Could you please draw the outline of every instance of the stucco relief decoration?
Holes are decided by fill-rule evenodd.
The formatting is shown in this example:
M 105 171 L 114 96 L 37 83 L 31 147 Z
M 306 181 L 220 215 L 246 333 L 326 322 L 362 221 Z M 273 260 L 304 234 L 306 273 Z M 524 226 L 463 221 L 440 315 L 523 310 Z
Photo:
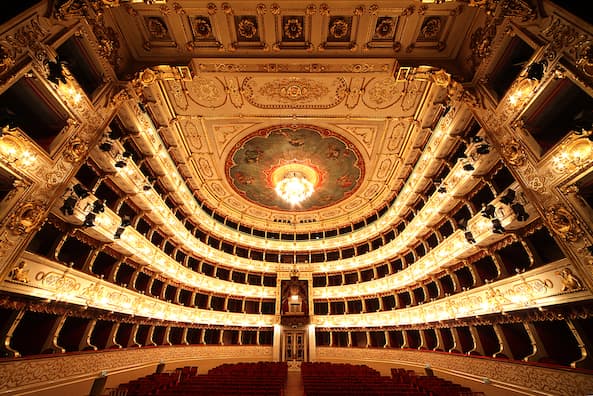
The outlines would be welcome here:
M 244 18 L 239 21 L 238 26 L 238 32 L 239 36 L 243 38 L 250 39 L 254 38 L 257 32 L 256 23 L 255 25 L 254 21 L 246 18 Z
M 165 23 L 161 18 L 157 17 L 146 17 L 146 23 L 147 29 L 152 40 L 164 40 L 169 38 L 169 31 Z
M 283 33 L 286 38 L 292 40 L 303 40 L 303 28 L 302 19 L 295 17 L 290 17 L 286 19 L 283 28 Z
M 527 157 L 526 153 L 520 142 L 514 139 L 510 139 L 502 144 L 501 150 L 504 158 L 506 159 L 508 163 L 514 166 L 521 167 L 526 163 Z
M 559 56 L 558 51 L 562 51 L 569 48 L 572 48 L 579 36 L 579 33 L 574 26 L 566 23 L 561 19 L 556 16 L 552 16 L 550 20 L 550 25 L 542 31 L 543 35 L 550 40 L 547 56 L 550 60 Z
M 593 42 L 588 41 L 578 46 L 577 50 L 576 59 L 577 57 L 576 65 L 578 69 L 582 71 L 585 75 L 589 77 L 593 77 Z M 1 75 L 1 68 L 0 73 Z
M 201 77 L 196 77 L 190 82 L 186 83 L 187 93 L 190 99 L 200 106 L 209 107 L 211 108 L 221 106 L 225 102 L 227 96 L 223 84 L 219 80 L 211 78 Z
M 314 79 L 294 77 L 274 79 L 271 78 L 263 79 L 247 78 L 243 83 L 242 90 L 248 102 L 253 105 L 260 108 L 311 108 L 324 109 L 334 107 L 344 100 L 346 96 L 346 83 L 344 79 L 339 77 L 332 80 L 329 83 L 320 79 Z
M 395 18 L 391 17 L 381 17 L 377 19 L 373 37 L 373 40 L 388 40 L 393 38 L 395 31 Z
M 472 66 L 476 67 L 485 59 L 491 55 L 493 41 L 496 35 L 497 29 L 495 23 L 490 23 L 482 27 L 478 27 L 470 37 L 470 48 L 472 52 Z
M 341 39 L 347 36 L 347 35 L 349 31 L 349 26 L 348 22 L 344 19 L 342 18 L 338 18 L 340 19 L 335 19 L 331 24 L 329 30 L 330 34 L 333 39 Z
M 199 40 L 203 40 L 212 39 L 212 30 L 210 22 L 207 17 L 198 16 L 194 18 L 191 22 L 192 30 L 194 37 L 194 39 Z
M 570 242 L 575 242 L 581 238 L 583 234 L 583 232 L 576 218 L 571 214 L 569 210 L 559 205 L 554 205 L 548 209 L 546 216 L 552 230 L 563 239 Z
M 574 275 L 571 269 L 568 267 L 556 272 L 556 275 L 561 278 L 562 286 L 562 292 L 570 292 L 577 291 L 583 289 L 582 283 L 578 277 Z
M 66 161 L 72 163 L 77 163 L 82 161 L 88 150 L 88 143 L 79 138 L 74 138 L 69 141 L 65 149 L 64 148 L 63 156 Z
M 36 201 L 31 202 L 20 203 L 10 216 L 8 223 L 8 229 L 15 234 L 20 235 L 27 234 L 37 229 L 42 224 L 45 219 L 45 207 L 42 202 Z
M 418 38 L 418 40 L 430 41 L 437 40 L 441 32 L 442 26 L 443 24 L 440 17 L 430 17 L 425 19 L 423 23 L 420 31 L 420 35 Z

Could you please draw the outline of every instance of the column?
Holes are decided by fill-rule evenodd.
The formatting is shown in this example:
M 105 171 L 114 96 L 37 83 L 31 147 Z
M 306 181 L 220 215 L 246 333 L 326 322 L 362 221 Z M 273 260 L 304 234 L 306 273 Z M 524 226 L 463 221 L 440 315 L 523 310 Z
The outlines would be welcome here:
M 433 348 L 433 351 L 444 351 L 445 349 L 443 337 L 440 328 L 436 328 L 434 329 L 437 343 L 436 344 L 435 348 Z
M 187 337 L 189 329 L 188 327 L 184 327 L 182 331 L 181 339 L 180 341 L 181 345 L 189 345 L 189 342 L 187 341 Z
M 347 333 L 348 337 L 347 338 L 348 342 L 347 345 L 348 347 L 352 347 L 352 336 L 351 331 L 348 331 Z
M 419 330 L 420 340 L 420 344 L 418 348 L 416 349 L 420 350 L 424 350 L 428 349 L 427 346 L 426 335 L 423 329 Z
M 136 337 L 139 326 L 139 324 L 133 324 L 133 325 L 130 331 L 130 336 L 127 344 L 126 347 L 141 347 L 141 344 L 137 342 Z
M 274 324 L 273 331 L 273 358 L 272 356 L 273 361 L 281 361 L 281 340 L 282 328 L 280 324 Z
M 316 359 L 316 346 L 315 329 L 315 325 L 311 324 L 308 327 L 308 361 L 315 361 Z
M 547 352 L 544 346 L 544 344 L 536 330 L 532 322 L 522 322 L 528 335 L 532 346 L 532 353 L 524 358 L 523 361 L 534 362 L 538 362 L 542 358 L 547 357 Z
M 153 338 L 155 327 L 154 325 L 151 325 L 149 329 L 147 334 L 145 346 L 156 346 L 158 345 L 154 342 Z
M 472 324 L 469 328 L 472 337 L 473 343 L 474 344 L 472 349 L 466 354 L 471 355 L 478 355 L 485 356 L 485 352 L 483 346 L 479 337 L 478 329 L 474 326 Z
M 21 356 L 17 350 L 11 348 L 10 343 L 15 330 L 25 314 L 25 310 L 19 310 L 17 311 L 12 311 L 9 316 L 5 321 L 0 329 L 0 340 L 2 341 L 0 344 L 0 352 L 3 356 L 8 357 L 16 358 Z
M 497 336 L 499 345 L 499 350 L 493 354 L 493 357 L 508 357 L 506 358 L 514 359 L 513 353 L 507 340 L 500 324 L 493 324 L 493 328 Z
M 391 348 L 391 344 L 389 335 L 389 331 L 385 330 L 384 333 L 385 341 L 384 348 Z
M 79 351 L 92 350 L 96 351 L 97 347 L 91 344 L 90 341 L 91 335 L 97 321 L 96 319 L 91 319 L 93 320 L 90 320 L 85 329 L 81 338 L 81 341 L 78 348 Z
M 573 362 L 571 362 L 571 367 L 576 368 L 593 369 L 593 359 L 591 356 L 591 351 L 587 350 L 591 345 L 591 339 L 584 328 L 578 322 L 571 319 L 566 319 L 567 324 L 574 336 L 578 343 L 578 346 L 581 352 L 581 358 L 580 358 Z
M 446 352 L 455 353 L 462 353 L 463 351 L 457 327 L 451 327 L 451 332 L 453 340 L 453 346 Z
M 409 348 L 409 339 L 408 334 L 406 330 L 402 330 L 402 336 L 403 342 L 401 346 L 402 350 L 404 348 Z
M 113 349 L 121 348 L 123 347 L 116 342 L 116 337 L 118 329 L 119 329 L 120 323 L 116 322 L 112 324 L 107 340 L 105 347 L 105 349 Z
M 172 344 L 170 340 L 170 336 L 171 326 L 167 326 L 165 329 L 165 331 L 163 339 L 163 345 L 166 345 L 171 346 Z
M 53 319 L 53 323 L 49 331 L 41 349 L 41 353 L 64 353 L 67 351 L 65 349 L 58 345 L 58 336 L 63 325 L 66 320 L 66 315 L 62 315 Z

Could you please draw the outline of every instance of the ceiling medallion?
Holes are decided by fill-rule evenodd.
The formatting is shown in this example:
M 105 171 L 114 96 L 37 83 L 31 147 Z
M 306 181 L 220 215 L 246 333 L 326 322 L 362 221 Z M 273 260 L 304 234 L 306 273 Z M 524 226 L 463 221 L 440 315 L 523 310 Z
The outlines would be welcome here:
M 247 136 L 237 143 L 228 156 L 225 164 L 227 179 L 230 186 L 245 199 L 262 207 L 274 210 L 293 211 L 316 210 L 332 206 L 351 196 L 358 188 L 364 178 L 364 162 L 358 149 L 342 136 L 324 128 L 311 125 L 282 125 L 262 129 Z

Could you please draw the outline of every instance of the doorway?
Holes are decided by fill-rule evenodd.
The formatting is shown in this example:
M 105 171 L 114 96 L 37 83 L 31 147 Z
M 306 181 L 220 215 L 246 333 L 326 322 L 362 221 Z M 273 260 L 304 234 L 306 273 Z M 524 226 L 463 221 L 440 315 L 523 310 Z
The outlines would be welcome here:
M 283 361 L 290 362 L 302 362 L 306 360 L 305 330 L 287 330 L 284 334 L 284 340 Z

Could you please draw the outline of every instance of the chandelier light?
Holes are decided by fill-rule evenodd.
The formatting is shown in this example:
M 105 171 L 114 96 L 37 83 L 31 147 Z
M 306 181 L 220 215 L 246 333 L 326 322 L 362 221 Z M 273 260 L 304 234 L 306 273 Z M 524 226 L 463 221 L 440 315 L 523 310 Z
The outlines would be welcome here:
M 297 205 L 311 196 L 314 191 L 314 186 L 304 175 L 297 172 L 291 172 L 276 184 L 275 191 L 283 200 L 293 205 Z
M 311 197 L 319 180 L 319 176 L 313 168 L 307 165 L 300 163 L 289 163 L 280 166 L 273 171 L 272 176 L 272 185 L 277 195 L 283 200 L 292 206 L 298 205 L 307 199 Z

